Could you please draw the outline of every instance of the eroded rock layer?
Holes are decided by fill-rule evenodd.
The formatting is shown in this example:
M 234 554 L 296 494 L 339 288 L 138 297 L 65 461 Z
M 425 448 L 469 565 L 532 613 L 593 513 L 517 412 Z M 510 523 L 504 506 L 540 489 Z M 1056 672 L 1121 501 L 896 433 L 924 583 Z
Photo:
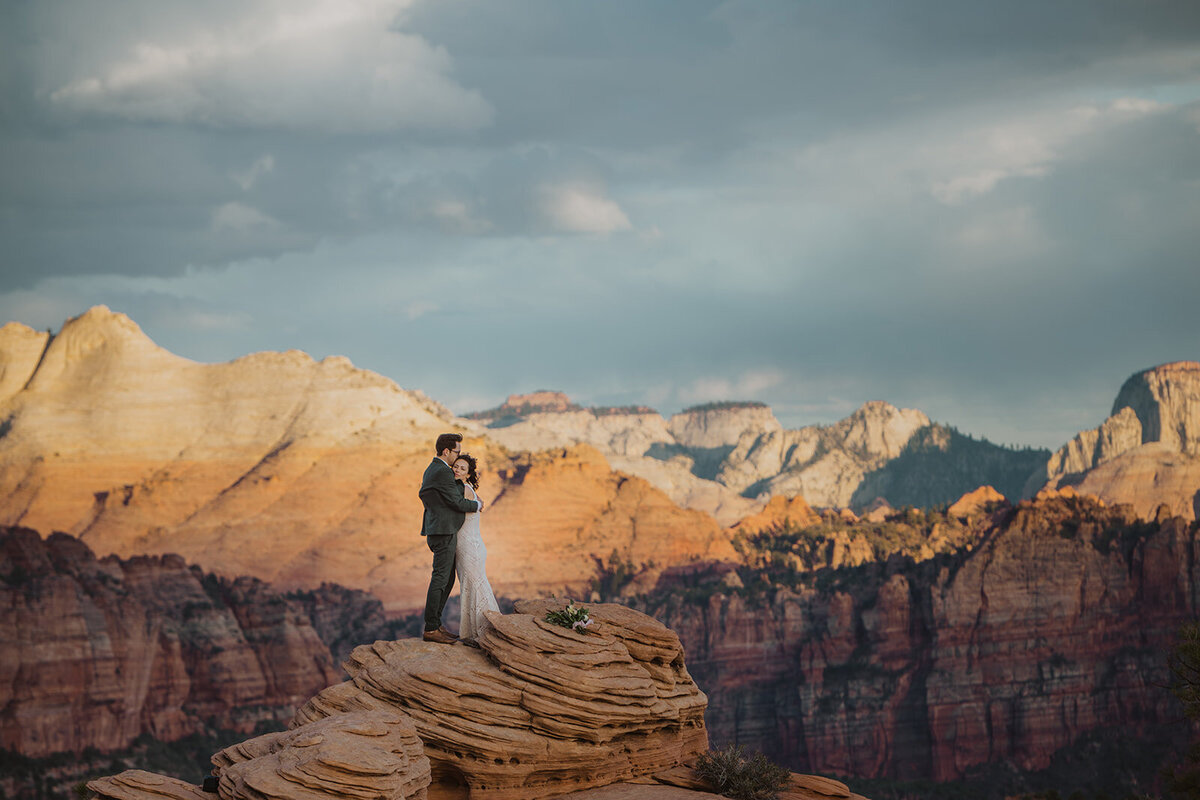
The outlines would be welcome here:
M 435 786 L 467 785 L 472 798 L 533 800 L 648 775 L 682 763 L 707 747 L 704 713 L 706 698 L 688 675 L 679 638 L 655 620 L 617 604 L 590 605 L 596 624 L 585 634 L 548 624 L 542 618 L 551 605 L 547 600 L 519 604 L 517 615 L 488 614 L 492 627 L 478 639 L 479 649 L 406 640 L 365 645 L 354 650 L 346 666 L 352 680 L 323 691 L 298 711 L 293 725 L 305 726 L 332 714 L 370 710 L 402 709 L 413 721 L 430 758 Z
M 92 748 L 105 752 L 126 747 L 143 732 L 170 741 L 197 731 L 206 719 L 225 729 L 251 731 L 260 721 L 285 721 L 300 702 L 339 678 L 328 651 L 302 609 L 253 578 L 224 583 L 189 566 L 178 556 L 97 559 L 84 543 L 62 533 L 43 539 L 34 531 L 20 528 L 0 530 L 0 655 L 0 747 L 33 757 Z
M 430 780 L 430 767 L 414 725 L 404 714 L 386 711 L 335 714 L 290 731 L 268 734 L 228 748 L 213 756 L 214 771 L 219 775 L 219 793 L 222 798 L 245 800 L 323 800 L 330 798 L 394 798 L 398 800 L 425 800 Z
M 651 611 L 671 625 L 688 645 L 690 669 L 710 692 L 708 723 L 718 743 L 732 741 L 762 750 L 790 767 L 830 774 L 947 780 L 961 777 L 978 764 L 1006 761 L 1024 770 L 1044 769 L 1056 751 L 1099 729 L 1121 728 L 1129 735 L 1179 719 L 1177 702 L 1167 689 L 1166 656 L 1183 622 L 1194 619 L 1200 607 L 1200 526 L 1165 512 L 1146 522 L 1129 506 L 1112 507 L 1067 489 L 1046 492 L 1013 508 L 988 497 L 967 510 L 969 535 L 960 551 L 915 561 L 898 557 L 808 579 L 801 575 L 750 592 L 714 575 L 706 592 L 693 577 L 672 593 L 668 573 Z

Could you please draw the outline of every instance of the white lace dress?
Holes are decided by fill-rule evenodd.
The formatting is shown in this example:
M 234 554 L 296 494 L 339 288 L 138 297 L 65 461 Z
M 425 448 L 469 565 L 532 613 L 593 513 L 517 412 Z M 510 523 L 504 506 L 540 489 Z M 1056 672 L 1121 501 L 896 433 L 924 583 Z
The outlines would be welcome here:
M 461 613 L 460 636 L 465 639 L 477 637 L 488 624 L 483 613 L 488 610 L 500 611 L 485 571 L 486 549 L 481 537 L 479 512 L 466 513 L 465 520 L 458 533 L 456 555 L 456 567 L 461 593 Z M 467 499 L 478 499 L 469 484 L 463 488 Z

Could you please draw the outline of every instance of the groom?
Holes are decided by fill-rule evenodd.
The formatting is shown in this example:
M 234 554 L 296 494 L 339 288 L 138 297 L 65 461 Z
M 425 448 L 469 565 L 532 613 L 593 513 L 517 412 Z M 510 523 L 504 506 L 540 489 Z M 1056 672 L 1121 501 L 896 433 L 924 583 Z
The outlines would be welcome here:
M 464 521 L 466 513 L 484 510 L 482 501 L 465 500 L 463 489 L 455 480 L 452 467 L 461 450 L 462 434 L 446 433 L 438 436 L 435 445 L 436 456 L 425 471 L 419 495 L 424 507 L 423 523 L 421 532 L 434 556 L 424 615 L 423 640 L 452 645 L 457 638 L 441 625 L 442 613 L 454 582 L 457 534 Z

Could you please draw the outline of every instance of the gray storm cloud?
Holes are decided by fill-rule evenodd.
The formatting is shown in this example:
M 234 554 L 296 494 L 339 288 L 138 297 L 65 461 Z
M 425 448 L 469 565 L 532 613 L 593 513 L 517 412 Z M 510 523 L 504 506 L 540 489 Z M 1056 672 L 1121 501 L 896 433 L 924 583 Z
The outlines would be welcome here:
M 76 1 L 0 8 L 0 313 L 44 329 L 100 301 L 134 316 L 164 347 L 213 361 L 265 348 L 342 354 L 465 411 L 535 387 L 563 388 L 585 403 L 654 403 L 666 410 L 731 394 L 770 402 L 789 425 L 832 420 L 870 399 L 886 399 L 999 440 L 1052 446 L 1103 417 L 1119 382 L 1134 369 L 1200 354 L 1191 299 L 1200 295 L 1196 220 L 1200 215 L 1200 7 L 1193 3 L 1047 4 L 707 2 L 404 2 L 388 1 L 218 2 L 193 7 L 129 0 L 102 6 Z M 470 369 L 447 370 L 442 349 L 469 355 Z

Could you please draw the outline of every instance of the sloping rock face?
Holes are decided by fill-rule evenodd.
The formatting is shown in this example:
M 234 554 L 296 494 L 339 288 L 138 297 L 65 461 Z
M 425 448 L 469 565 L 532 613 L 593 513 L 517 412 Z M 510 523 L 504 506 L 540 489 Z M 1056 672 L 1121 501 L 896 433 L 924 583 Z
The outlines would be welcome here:
M 829 427 L 808 427 L 793 431 L 770 431 L 757 435 L 749 434 L 741 437 L 718 477 L 727 485 L 778 494 L 800 494 L 817 505 L 848 507 L 856 489 L 867 472 L 900 455 L 905 444 L 918 429 L 929 425 L 929 420 L 921 411 L 899 408 L 877 401 L 866 404 L 849 417 Z
M 398 712 L 372 711 L 332 715 L 294 730 L 269 734 L 229 747 L 213 756 L 214 771 L 219 777 L 218 790 L 220 797 L 262 800 L 301 800 L 305 798 L 360 797 L 425 800 L 430 780 L 430 764 L 414 725 L 408 717 Z
M 644 480 L 617 473 L 594 451 L 559 450 L 533 458 L 511 454 L 427 398 L 333 356 L 317 363 L 301 352 L 260 353 L 225 364 L 198 364 L 162 351 L 127 317 L 99 306 L 68 322 L 54 338 L 13 324 L 0 331 L 0 412 L 0 523 L 73 533 L 102 555 L 175 554 L 224 576 L 253 575 L 284 589 L 312 588 L 329 581 L 376 594 L 393 613 L 416 610 L 423 604 L 431 556 L 419 532 L 422 508 L 416 493 L 438 432 L 467 431 L 466 448 L 483 460 L 483 496 L 489 506 L 483 525 L 495 590 L 510 595 L 582 590 L 595 573 L 594 558 L 608 558 L 613 551 L 636 563 L 721 556 L 720 525 L 700 513 L 684 510 Z M 531 559 L 530 530 L 544 535 Z M 571 488 L 556 494 L 554 483 Z
M 1018 499 L 1031 472 L 1043 466 L 1051 454 L 1048 450 L 1033 448 L 1008 448 L 962 434 L 951 427 L 935 423 L 917 430 L 904 445 L 899 456 L 889 459 L 866 473 L 852 495 L 850 505 L 856 509 L 868 507 L 882 497 L 893 507 L 913 506 L 919 508 L 930 508 L 946 503 L 983 485 L 990 485 L 1006 498 Z
M 302 610 L 260 582 L 248 578 L 225 584 L 188 567 L 178 556 L 97 559 L 84 544 L 62 533 L 43 539 L 32 530 L 8 528 L 0 531 L 0 640 L 0 747 L 33 757 L 89 748 L 105 751 L 126 747 L 143 732 L 168 741 L 196 732 L 204 719 L 226 729 L 250 731 L 261 721 L 285 721 L 299 703 L 339 678 L 328 651 Z
M 721 524 L 728 525 L 757 509 L 759 504 L 716 482 L 695 475 L 696 458 L 681 451 L 668 453 L 664 448 L 674 441 L 666 420 L 651 409 L 616 410 L 582 409 L 572 405 L 570 410 L 550 412 L 542 411 L 528 413 L 518 417 L 505 417 L 490 426 L 486 435 L 511 451 L 560 450 L 582 444 L 590 445 L 604 454 L 613 468 L 641 478 L 656 486 L 681 507 L 710 514 Z
M 134 769 L 88 782 L 87 787 L 99 800 L 211 800 L 215 797 L 262 800 L 333 800 L 337 798 L 387 798 L 391 800 L 427 800 L 431 769 L 411 720 L 400 713 L 381 711 L 334 715 L 296 730 L 267 734 L 225 749 L 211 757 L 219 778 L 216 796 L 177 779 Z
M 1109 502 L 1131 504 L 1144 519 L 1154 515 L 1162 504 L 1167 506 L 1172 514 L 1195 520 L 1200 514 L 1200 362 L 1183 361 L 1163 365 L 1132 375 L 1119 390 L 1110 417 L 1096 429 L 1083 431 L 1052 455 L 1045 468 L 1035 472 L 1026 484 L 1023 495 L 1030 496 L 1044 486 L 1056 487 L 1073 486 L 1080 492 L 1097 495 Z
M 545 611 L 557 606 L 545 600 L 520 603 L 514 615 L 487 614 L 492 627 L 479 638 L 480 649 L 447 647 L 416 640 L 377 643 L 356 648 L 347 665 L 352 680 L 324 690 L 296 713 L 298 731 L 329 715 L 363 710 L 402 709 L 413 721 L 433 767 L 432 797 L 463 785 L 471 798 L 533 800 L 652 774 L 684 762 L 708 747 L 704 718 L 706 698 L 688 675 L 679 638 L 662 624 L 631 609 L 610 603 L 588 606 L 595 624 L 593 633 L 580 633 L 544 622 Z
M 38 332 L 17 322 L 10 322 L 0 328 L 0 353 L 4 353 L 0 364 L 0 403 L 8 399 L 23 389 L 33 375 L 51 338 L 49 332 Z
M 1130 736 L 1178 719 L 1177 703 L 1167 690 L 1165 656 L 1180 626 L 1200 611 L 1200 530 L 1182 518 L 1163 515 L 1155 522 L 1142 521 L 1129 506 L 1109 507 L 1069 491 L 1043 493 L 1038 500 L 967 514 L 980 535 L 959 552 L 915 562 L 899 558 L 777 585 L 769 595 L 732 590 L 729 580 L 713 581 L 708 596 L 693 581 L 675 591 L 664 583 L 649 609 L 678 631 L 689 652 L 690 669 L 710 692 L 709 725 L 717 744 L 730 741 L 760 749 L 791 768 L 830 774 L 947 780 L 962 777 L 974 766 L 1004 760 L 1022 769 L 1046 768 L 1055 751 L 1100 728 L 1123 728 Z
M 652 585 L 663 568 L 696 558 L 730 558 L 733 554 L 729 536 L 708 514 L 678 508 L 665 494 L 643 480 L 613 472 L 597 449 L 582 445 L 567 450 L 543 452 L 514 458 L 511 468 L 500 476 L 505 493 L 482 517 L 488 551 L 488 570 L 497 593 L 511 597 L 535 597 L 544 586 L 579 596 L 597 572 L 591 553 L 605 560 L 615 553 L 642 573 L 637 585 Z
M 128 770 L 118 775 L 105 777 L 88 782 L 87 787 L 100 800 L 212 800 L 212 795 L 198 786 L 173 778 L 141 770 Z
M 541 410 L 495 418 L 500 409 L 475 415 L 489 422 L 488 435 L 511 450 L 535 450 L 584 443 L 597 447 L 620 471 L 644 478 L 665 491 L 678 505 L 708 513 L 727 526 L 762 510 L 769 496 L 800 496 L 817 507 L 864 507 L 883 496 L 894 505 L 935 505 L 949 501 L 980 484 L 993 484 L 1015 498 L 1028 474 L 1048 457 L 1046 451 L 1017 451 L 972 439 L 944 426 L 933 425 L 923 413 L 877 401 L 866 404 L 849 417 L 832 425 L 786 430 L 762 403 L 717 403 L 686 410 L 666 420 L 650 409 L 611 410 L 583 409 L 571 403 L 562 411 Z

